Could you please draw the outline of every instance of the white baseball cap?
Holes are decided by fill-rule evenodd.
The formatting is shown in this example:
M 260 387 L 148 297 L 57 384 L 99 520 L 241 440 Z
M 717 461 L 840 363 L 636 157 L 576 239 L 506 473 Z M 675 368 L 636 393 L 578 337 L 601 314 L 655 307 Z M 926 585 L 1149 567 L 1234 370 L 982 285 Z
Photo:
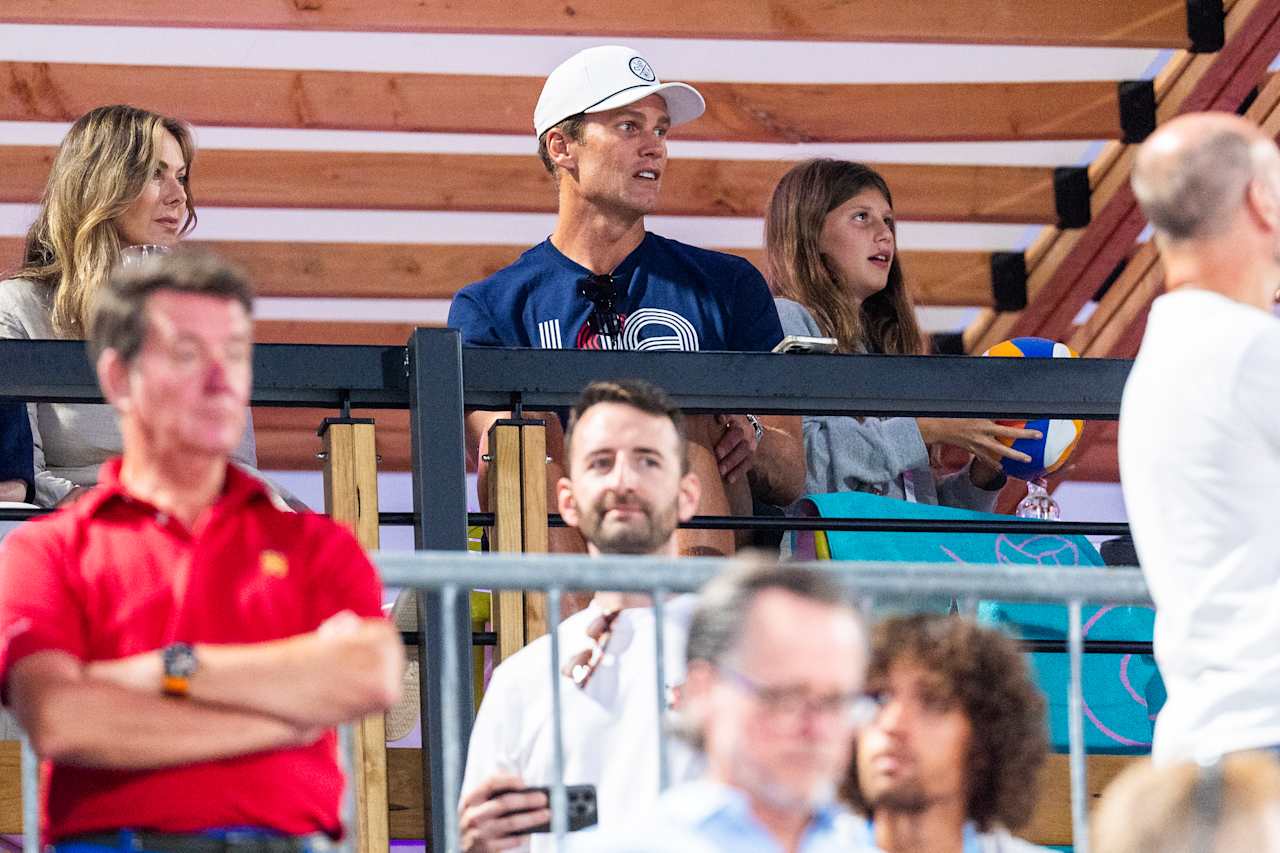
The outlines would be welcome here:
M 697 90 L 687 84 L 678 82 L 662 83 L 648 62 L 637 52 L 624 46 L 607 45 L 585 49 L 562 63 L 548 76 L 534 111 L 534 126 L 537 137 L 565 119 L 578 114 L 601 112 L 630 104 L 656 93 L 664 97 L 672 127 L 698 118 L 705 110 L 704 99 Z

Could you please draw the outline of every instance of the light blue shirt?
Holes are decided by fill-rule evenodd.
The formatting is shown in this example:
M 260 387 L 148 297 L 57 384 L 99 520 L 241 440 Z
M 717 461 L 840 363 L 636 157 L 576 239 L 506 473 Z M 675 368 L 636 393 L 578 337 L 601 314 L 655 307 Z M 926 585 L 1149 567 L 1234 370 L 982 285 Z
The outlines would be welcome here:
M 980 833 L 973 822 L 969 821 L 963 826 L 962 845 L 962 853 L 983 853 L 984 849 L 1001 850 L 1009 849 L 1013 853 L 1017 853 L 1042 849 L 1010 837 L 1004 832 L 993 833 L 986 836 L 988 844 L 984 846 L 984 835 Z M 859 822 L 865 831 L 865 844 L 868 849 L 874 849 L 874 826 L 871 820 Z
M 625 831 L 575 839 L 586 846 L 572 845 L 571 850 L 587 849 L 614 853 L 780 853 L 783 849 L 776 839 L 761 825 L 752 812 L 746 795 L 735 789 L 709 781 L 695 781 L 672 788 L 662 795 L 652 813 L 633 823 Z M 875 850 L 867 841 L 865 826 L 835 803 L 816 810 L 802 836 L 798 850 L 802 853 L 853 853 Z

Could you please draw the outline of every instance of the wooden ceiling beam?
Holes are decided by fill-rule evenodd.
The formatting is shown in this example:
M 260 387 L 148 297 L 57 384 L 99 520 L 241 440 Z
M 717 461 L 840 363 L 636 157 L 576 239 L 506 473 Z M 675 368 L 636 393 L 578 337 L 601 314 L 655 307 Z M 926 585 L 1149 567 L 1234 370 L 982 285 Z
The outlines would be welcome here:
M 0 62 L 0 121 L 71 121 L 100 104 L 128 103 L 185 119 L 194 125 L 532 135 L 532 111 L 543 82 L 541 78 L 476 75 L 406 74 L 341 71 L 163 67 L 61 63 Z M 707 100 L 708 110 L 701 118 L 676 130 L 677 138 L 743 142 L 994 141 L 1011 140 L 1116 139 L 1122 136 L 1119 88 L 1114 81 L 1017 83 L 829 84 L 695 83 Z
M 192 191 L 198 204 L 226 206 L 467 211 L 555 212 L 557 202 L 553 184 L 534 156 L 450 154 L 287 151 L 209 150 L 199 153 L 192 167 Z M 1045 167 L 889 164 L 876 166 L 893 189 L 898 220 L 1006 223 L 1051 223 L 1057 221 L 1052 169 Z M 684 159 L 669 161 L 657 214 L 713 216 L 760 216 L 778 179 L 794 164 L 786 161 Z M 34 203 L 41 194 L 56 149 L 48 147 L 0 146 L 0 202 Z
M 243 266 L 261 297 L 336 298 L 450 299 L 459 288 L 481 279 L 512 262 L 529 246 L 511 245 L 331 243 L 272 241 L 193 241 Z M 905 276 L 918 306 L 984 307 L 993 305 L 992 256 L 989 252 L 936 251 L 906 251 L 900 254 Z M 20 259 L 24 240 L 19 237 L 0 238 L 0 271 L 15 269 Z M 746 258 L 764 272 L 764 250 L 735 248 L 720 250 Z
M 784 0 L 768 3 L 743 3 L 738 0 L 706 0 L 697 4 L 670 0 L 640 6 L 629 0 L 598 0 L 571 4 L 541 0 L 416 0 L 335 0 L 285 3 L 278 0 L 223 0 L 215 4 L 174 3 L 170 0 L 116 0 L 107 6 L 97 0 L 25 0 L 2 7 L 0 22 L 36 24 L 73 24 L 412 32 L 452 32 L 621 37 L 658 37 L 846 41 L 888 41 L 1181 48 L 1189 46 L 1187 4 L 1182 0 L 1126 0 L 1122 3 L 1101 3 L 1094 0 L 949 0 L 897 0 L 890 15 L 881 0 L 850 0 L 836 7 L 825 0 Z
M 1109 151 L 1090 168 L 1092 220 L 1086 228 L 1065 236 L 1072 246 L 1055 264 L 1030 270 L 1028 282 L 1029 306 L 1023 312 L 981 316 L 966 333 L 965 341 L 975 353 L 1007 337 L 1034 335 L 1061 340 L 1070 337 L 1073 319 L 1130 250 L 1145 223 L 1128 183 L 1135 147 L 1112 143 Z M 1227 17 L 1227 44 L 1218 54 L 1177 56 L 1156 82 L 1159 116 L 1162 121 L 1187 111 L 1210 109 L 1234 110 L 1265 75 L 1265 70 L 1280 49 L 1280 4 L 1263 0 L 1236 0 Z

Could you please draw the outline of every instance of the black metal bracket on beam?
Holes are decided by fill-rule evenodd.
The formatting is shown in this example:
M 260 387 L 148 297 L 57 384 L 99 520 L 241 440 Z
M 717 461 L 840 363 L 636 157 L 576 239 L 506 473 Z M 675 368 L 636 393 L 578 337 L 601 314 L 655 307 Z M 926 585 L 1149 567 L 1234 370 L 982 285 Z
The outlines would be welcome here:
M 1053 177 L 1055 204 L 1059 228 L 1081 228 L 1087 226 L 1091 220 L 1090 196 L 1091 192 L 1087 168 L 1083 167 L 1059 167 L 1054 169 Z
M 1223 0 L 1186 0 L 1187 29 L 1190 49 L 1193 53 L 1210 53 L 1220 51 L 1225 44 L 1225 10 Z
M 961 356 L 966 355 L 963 332 L 940 332 L 929 335 L 932 354 L 938 355 L 948 355 Z
M 1129 80 L 1118 82 L 1118 99 L 1122 132 L 1122 141 L 1127 144 L 1136 144 L 1145 140 L 1156 129 L 1156 97 L 1153 80 Z
M 991 282 L 995 311 L 1019 311 L 1027 306 L 1027 270 L 1024 252 L 992 252 L 990 258 Z
M 317 429 L 317 436 L 322 437 L 325 435 L 329 427 L 333 425 L 357 425 L 366 424 L 371 425 L 375 424 L 375 420 L 371 418 L 333 417 L 327 417 L 322 420 L 320 425 Z

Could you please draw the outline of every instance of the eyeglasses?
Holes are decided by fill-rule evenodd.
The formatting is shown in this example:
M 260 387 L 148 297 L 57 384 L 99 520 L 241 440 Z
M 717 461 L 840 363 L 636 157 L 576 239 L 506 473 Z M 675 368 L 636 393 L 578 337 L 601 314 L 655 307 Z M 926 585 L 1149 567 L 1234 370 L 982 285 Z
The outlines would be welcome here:
M 595 334 L 610 337 L 618 337 L 621 333 L 621 318 L 617 310 L 617 304 L 625 294 L 625 286 L 612 275 L 606 274 L 592 274 L 581 279 L 578 284 L 578 293 L 592 303 L 594 309 L 588 319 L 589 326 Z
M 586 635 L 592 644 L 568 660 L 562 668 L 562 674 L 570 678 L 579 689 L 585 688 L 601 662 L 612 634 L 612 625 L 620 613 L 618 609 L 603 612 L 593 620 L 586 629 Z
M 815 696 L 800 688 L 767 686 L 736 670 L 721 664 L 717 668 L 738 687 L 753 696 L 770 715 L 789 720 L 796 720 L 809 715 L 841 718 L 845 723 L 855 726 L 861 726 L 871 723 L 879 713 L 880 705 L 874 698 L 859 691 L 823 696 Z

